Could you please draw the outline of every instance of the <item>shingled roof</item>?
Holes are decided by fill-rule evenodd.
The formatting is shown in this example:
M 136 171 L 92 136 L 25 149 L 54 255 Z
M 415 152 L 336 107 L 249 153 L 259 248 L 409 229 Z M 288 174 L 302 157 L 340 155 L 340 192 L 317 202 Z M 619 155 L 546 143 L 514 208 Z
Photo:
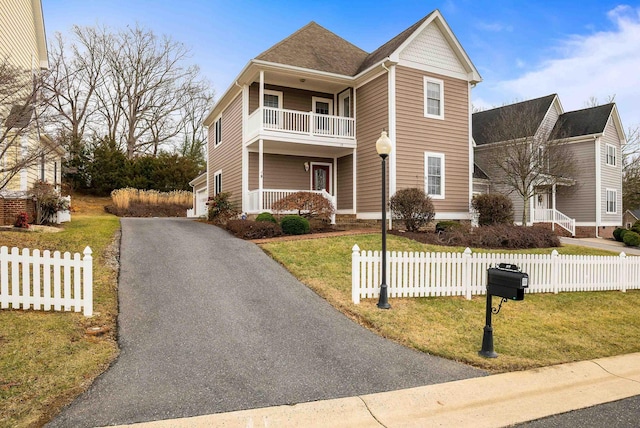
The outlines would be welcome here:
M 291 35 L 257 56 L 256 59 L 271 62 L 344 75 L 352 76 L 356 74 L 360 66 L 368 55 L 366 51 L 361 49 L 312 21 Z
M 551 135 L 561 138 L 568 138 L 587 135 L 599 134 L 603 133 L 609 118 L 615 105 L 614 103 L 568 112 L 561 115 L 555 125 Z
M 527 134 L 529 130 L 538 128 L 552 104 L 557 95 L 553 94 L 547 96 L 504 106 L 472 114 L 472 131 L 474 140 L 477 146 L 493 142 L 492 136 L 496 134 L 495 127 L 500 125 L 504 117 L 516 117 L 518 112 L 526 112 L 528 118 L 531 122 L 525 126 L 520 127 L 522 135 L 512 135 L 513 138 L 523 138 L 532 136 Z

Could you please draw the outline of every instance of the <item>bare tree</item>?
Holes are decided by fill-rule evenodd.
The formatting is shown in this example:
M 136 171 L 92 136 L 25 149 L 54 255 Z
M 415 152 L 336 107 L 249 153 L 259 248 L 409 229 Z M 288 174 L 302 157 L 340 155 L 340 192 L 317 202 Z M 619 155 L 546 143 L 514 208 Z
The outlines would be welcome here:
M 525 102 L 499 108 L 492 116 L 489 124 L 485 122 L 483 140 L 494 143 L 478 158 L 481 168 L 495 172 L 491 174 L 492 182 L 502 188 L 507 193 L 514 193 L 521 198 L 523 207 L 521 224 L 526 225 L 530 199 L 535 195 L 537 186 L 551 186 L 563 182 L 571 181 L 571 176 L 576 169 L 572 153 L 559 134 L 552 132 L 551 126 L 545 126 L 538 106 L 531 102 Z
M 57 33 L 54 41 L 50 47 L 50 70 L 48 78 L 45 83 L 51 98 L 51 106 L 58 115 L 58 123 L 62 128 L 62 132 L 72 144 L 77 144 L 83 140 L 87 126 L 95 116 L 97 105 L 95 99 L 96 90 L 102 83 L 102 70 L 105 64 L 105 56 L 104 47 L 107 43 L 108 36 L 103 29 L 88 27 L 74 26 L 72 30 L 76 42 L 66 44 L 61 34 Z
M 189 98 L 181 110 L 182 140 L 178 149 L 180 154 L 183 156 L 199 160 L 204 164 L 204 159 L 205 155 L 204 150 L 206 146 L 207 138 L 205 128 L 201 125 L 213 102 L 214 98 L 214 94 L 207 83 L 203 82 L 201 86 L 194 95 Z
M 190 49 L 166 36 L 158 37 L 151 31 L 138 26 L 112 31 L 104 27 L 76 27 L 72 29 L 72 43 L 67 43 L 59 35 L 52 47 L 52 72 L 48 84 L 49 92 L 54 95 L 51 106 L 60 116 L 60 133 L 67 140 L 83 146 L 85 140 L 105 137 L 125 150 L 128 158 L 145 153 L 156 155 L 162 146 L 169 143 L 180 145 L 185 135 L 191 133 L 186 124 L 195 116 L 200 116 L 200 111 L 191 112 L 191 108 L 200 108 L 199 100 L 203 97 L 207 100 L 211 100 L 209 84 L 199 77 L 200 72 L 197 66 L 188 64 Z
M 631 209 L 632 210 L 640 208 L 640 125 L 628 129 L 626 136 L 626 144 L 623 148 L 622 154 L 623 160 L 623 181 L 622 185 L 623 193 L 623 210 Z
M 125 144 L 127 156 L 131 159 L 136 153 L 143 152 L 157 153 L 158 146 L 177 136 L 181 131 L 179 112 L 197 92 L 199 71 L 198 67 L 185 65 L 190 51 L 182 44 L 166 36 L 159 38 L 151 31 L 135 26 L 114 34 L 114 41 L 108 52 L 108 80 L 112 83 L 110 103 L 101 105 L 102 109 L 118 109 L 110 115 L 115 119 L 122 118 L 122 126 L 120 138 Z
M 0 190 L 5 189 L 16 175 L 25 168 L 32 167 L 50 156 L 55 149 L 55 144 L 41 144 L 41 131 L 44 118 L 41 114 L 45 102 L 42 95 L 42 81 L 41 76 L 35 75 L 29 70 L 23 70 L 11 64 L 7 57 L 0 59 Z

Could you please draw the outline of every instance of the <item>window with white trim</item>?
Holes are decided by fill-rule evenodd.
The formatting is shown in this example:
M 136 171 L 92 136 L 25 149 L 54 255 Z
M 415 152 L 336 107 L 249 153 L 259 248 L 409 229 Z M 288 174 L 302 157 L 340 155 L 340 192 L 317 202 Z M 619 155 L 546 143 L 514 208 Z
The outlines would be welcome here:
M 214 196 L 217 195 L 222 192 L 222 170 L 220 170 L 214 173 Z
M 609 214 L 616 214 L 617 212 L 617 190 L 613 189 L 606 189 L 606 213 Z
M 425 76 L 424 79 L 424 116 L 429 118 L 444 119 L 444 81 Z
M 617 162 L 617 151 L 615 146 L 608 144 L 606 146 L 607 151 L 606 156 L 606 164 L 612 166 L 616 166 Z
M 435 199 L 444 199 L 445 195 L 445 155 L 441 153 L 437 153 L 425 152 L 425 192 L 431 197 Z
M 220 117 L 215 121 L 214 126 L 214 147 L 219 145 L 221 143 L 222 139 L 222 128 L 221 117 Z

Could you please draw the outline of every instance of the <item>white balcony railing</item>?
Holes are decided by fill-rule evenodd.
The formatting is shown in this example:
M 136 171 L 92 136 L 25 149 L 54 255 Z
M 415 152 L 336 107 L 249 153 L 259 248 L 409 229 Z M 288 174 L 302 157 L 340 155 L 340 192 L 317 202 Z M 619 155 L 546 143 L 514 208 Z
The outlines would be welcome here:
M 571 218 L 559 211 L 554 209 L 540 209 L 538 208 L 534 210 L 534 216 L 533 223 L 552 223 L 552 226 L 558 225 L 568 231 L 573 235 L 575 235 L 575 219 Z
M 328 137 L 350 139 L 355 139 L 355 120 L 352 118 L 291 110 L 264 107 L 261 109 L 259 108 L 250 115 L 248 119 L 248 128 L 249 134 L 265 131 L 274 131 L 313 136 Z
M 260 190 L 253 190 L 248 192 L 246 213 L 255 214 L 266 211 L 271 212 L 273 203 L 287 196 L 301 191 L 320 194 L 332 203 L 335 209 L 336 205 L 336 199 L 325 190 L 318 191 L 308 190 L 292 190 L 270 189 L 264 189 Z M 335 221 L 335 214 L 331 219 L 332 225 Z

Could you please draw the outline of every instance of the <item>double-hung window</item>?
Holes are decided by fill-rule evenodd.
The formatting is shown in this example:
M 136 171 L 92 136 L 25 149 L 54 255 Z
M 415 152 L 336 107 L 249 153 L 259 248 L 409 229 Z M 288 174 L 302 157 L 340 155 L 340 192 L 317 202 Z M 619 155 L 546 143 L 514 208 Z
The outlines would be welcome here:
M 217 195 L 222 192 L 222 170 L 220 170 L 214 173 L 214 196 Z
M 444 199 L 445 195 L 445 155 L 441 153 L 437 153 L 425 152 L 425 192 L 434 199 Z
M 606 164 L 612 166 L 616 166 L 617 162 L 617 151 L 615 146 L 607 144 L 606 147 L 607 150 L 606 155 Z
M 222 124 L 221 117 L 220 117 L 215 121 L 214 126 L 214 147 L 219 145 L 221 143 L 222 139 Z
M 617 212 L 617 190 L 613 189 L 606 189 L 606 213 L 609 214 L 616 214 Z
M 444 119 L 444 81 L 424 76 L 424 116 L 429 118 Z

